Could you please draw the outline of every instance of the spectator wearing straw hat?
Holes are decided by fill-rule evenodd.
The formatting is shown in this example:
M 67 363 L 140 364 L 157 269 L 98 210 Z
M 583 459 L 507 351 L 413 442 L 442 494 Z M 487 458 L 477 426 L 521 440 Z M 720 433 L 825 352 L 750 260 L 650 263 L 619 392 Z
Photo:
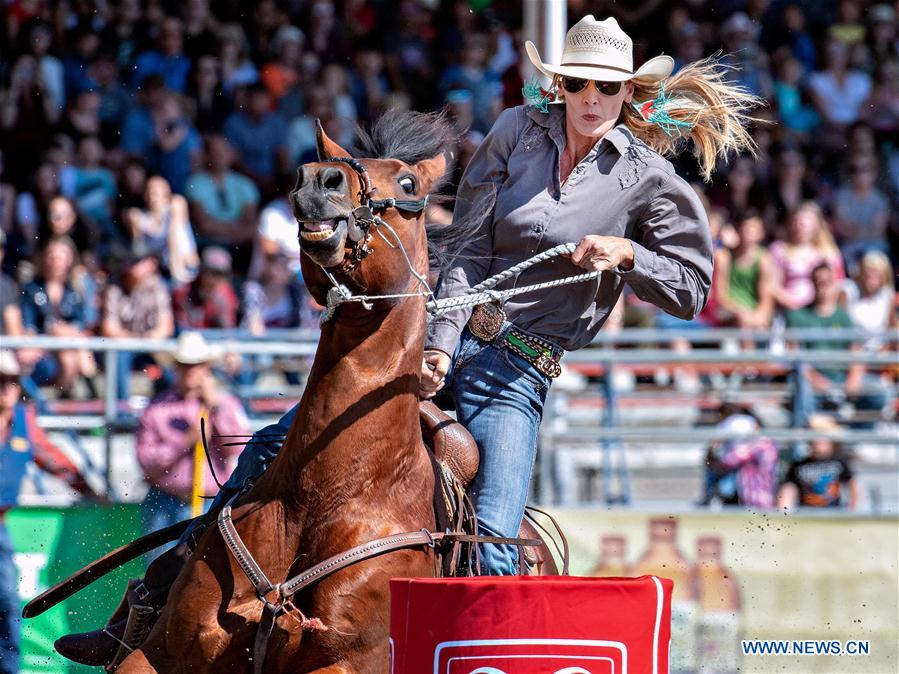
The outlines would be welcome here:
M 249 423 L 241 403 L 232 395 L 222 390 L 212 374 L 211 366 L 215 353 L 199 332 L 187 331 L 180 335 L 175 355 L 175 384 L 150 402 L 141 417 L 136 440 L 137 459 L 149 486 L 149 491 L 141 507 L 143 528 L 148 533 L 168 526 L 191 516 L 190 503 L 195 484 L 201 485 L 200 494 L 213 496 L 217 491 L 216 482 L 208 465 L 204 459 L 202 474 L 195 477 L 194 464 L 197 445 L 201 440 L 200 425 L 201 414 L 207 416 L 206 435 L 210 461 L 219 482 L 224 482 L 232 470 L 231 459 L 239 453 L 240 446 L 230 446 L 225 436 L 250 436 Z
M 809 456 L 790 465 L 778 495 L 778 507 L 790 509 L 797 506 L 816 507 L 840 507 L 845 505 L 851 510 L 856 509 L 859 497 L 858 485 L 847 459 L 842 455 L 841 448 L 830 438 L 820 438 L 812 441 Z M 813 414 L 808 421 L 808 428 L 819 433 L 826 433 L 832 436 L 842 433 L 842 426 L 832 417 L 822 414 Z
M 96 498 L 103 498 L 90 487 L 78 469 L 62 451 L 53 445 L 38 426 L 33 406 L 23 403 L 19 365 L 12 351 L 0 349 L 0 674 L 18 671 L 19 642 L 20 632 L 19 601 L 12 547 L 5 523 L 6 512 L 17 505 L 20 486 L 29 462 L 34 461 L 40 468 L 64 481 L 77 492 Z

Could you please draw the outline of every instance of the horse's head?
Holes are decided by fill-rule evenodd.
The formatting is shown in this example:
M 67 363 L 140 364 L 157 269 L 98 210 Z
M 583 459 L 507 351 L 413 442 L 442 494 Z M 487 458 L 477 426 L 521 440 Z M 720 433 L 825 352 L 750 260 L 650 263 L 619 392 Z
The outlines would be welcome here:
M 404 113 L 379 120 L 366 144 L 366 150 L 378 158 L 355 158 L 328 137 L 319 125 L 317 131 L 319 162 L 306 164 L 299 168 L 296 187 L 290 195 L 290 202 L 299 225 L 303 272 L 307 285 L 317 301 L 324 304 L 327 291 L 333 284 L 326 271 L 355 293 L 371 295 L 407 292 L 414 281 L 412 270 L 420 274 L 427 274 L 427 241 L 424 229 L 424 213 L 428 193 L 442 177 L 446 168 L 443 146 L 447 139 L 447 127 L 442 118 L 418 113 Z

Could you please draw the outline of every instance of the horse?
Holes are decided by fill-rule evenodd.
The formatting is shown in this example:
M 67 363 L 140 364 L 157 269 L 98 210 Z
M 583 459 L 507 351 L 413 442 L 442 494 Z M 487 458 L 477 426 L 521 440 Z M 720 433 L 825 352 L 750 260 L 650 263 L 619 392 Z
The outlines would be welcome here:
M 422 207 L 430 190 L 440 182 L 446 170 L 444 151 L 450 128 L 439 116 L 410 113 L 383 118 L 372 133 L 373 158 L 355 159 L 317 127 L 318 162 L 302 165 L 290 201 L 300 228 L 303 277 L 313 297 L 324 306 L 337 281 L 353 293 L 394 296 L 370 303 L 345 302 L 322 327 L 319 345 L 296 417 L 274 463 L 233 506 L 230 520 L 269 578 L 285 579 L 314 563 L 371 540 L 399 532 L 434 531 L 435 472 L 420 432 L 418 389 L 426 321 L 423 285 L 430 261 Z M 347 567 L 294 596 L 290 609 L 276 616 L 263 662 L 250 663 L 265 604 L 214 527 L 205 532 L 170 592 L 168 602 L 142 647 L 129 654 L 116 671 L 125 674 L 153 672 L 201 674 L 257 670 L 272 673 L 361 674 L 388 671 L 388 579 L 396 577 L 434 577 L 440 569 L 433 548 L 400 550 Z M 357 211 L 373 194 L 382 199 L 378 232 L 367 230 Z

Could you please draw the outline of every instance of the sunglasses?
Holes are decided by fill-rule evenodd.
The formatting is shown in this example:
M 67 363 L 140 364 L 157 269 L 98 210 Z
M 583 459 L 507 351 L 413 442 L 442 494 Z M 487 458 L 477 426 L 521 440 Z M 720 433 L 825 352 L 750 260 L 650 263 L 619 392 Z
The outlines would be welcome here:
M 561 85 L 564 90 L 569 93 L 574 94 L 578 93 L 585 89 L 588 83 L 592 81 L 600 93 L 607 96 L 613 96 L 619 93 L 622 86 L 622 82 L 606 82 L 566 76 L 561 76 L 560 81 Z

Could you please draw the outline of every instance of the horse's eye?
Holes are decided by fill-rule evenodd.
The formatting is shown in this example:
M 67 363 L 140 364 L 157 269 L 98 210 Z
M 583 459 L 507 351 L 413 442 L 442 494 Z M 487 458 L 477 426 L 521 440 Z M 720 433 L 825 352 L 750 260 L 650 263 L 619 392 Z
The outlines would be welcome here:
M 412 194 L 416 191 L 416 187 L 414 179 L 410 176 L 404 176 L 398 180 L 400 185 L 407 194 Z

